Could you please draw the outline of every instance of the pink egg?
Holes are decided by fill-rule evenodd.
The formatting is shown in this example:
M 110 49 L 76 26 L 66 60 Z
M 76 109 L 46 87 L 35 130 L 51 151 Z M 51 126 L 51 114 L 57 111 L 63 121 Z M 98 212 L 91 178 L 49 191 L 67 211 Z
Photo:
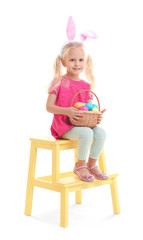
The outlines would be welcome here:
M 82 106 L 78 109 L 80 110 L 87 111 L 89 111 L 88 107 L 84 106 Z

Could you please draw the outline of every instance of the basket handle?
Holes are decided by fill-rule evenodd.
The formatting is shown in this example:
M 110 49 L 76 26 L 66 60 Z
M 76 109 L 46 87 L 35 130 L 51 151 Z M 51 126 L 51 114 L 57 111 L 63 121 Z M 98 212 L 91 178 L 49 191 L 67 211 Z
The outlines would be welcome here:
M 71 108 L 73 104 L 73 102 L 75 98 L 79 93 L 85 91 L 90 92 L 96 97 L 98 104 L 98 108 L 100 112 L 100 103 L 98 98 L 96 94 L 90 90 L 81 90 L 77 92 L 74 96 L 71 102 Z

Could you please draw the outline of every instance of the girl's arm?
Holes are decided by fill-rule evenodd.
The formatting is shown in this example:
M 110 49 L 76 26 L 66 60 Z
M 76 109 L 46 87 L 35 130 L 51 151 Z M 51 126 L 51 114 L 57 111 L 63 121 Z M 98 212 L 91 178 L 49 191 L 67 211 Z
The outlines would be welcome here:
M 67 108 L 56 106 L 55 104 L 57 96 L 54 94 L 49 94 L 48 97 L 46 105 L 46 110 L 51 113 L 56 114 L 60 114 L 67 115 Z
M 57 96 L 56 95 L 51 93 L 52 94 L 49 94 L 46 105 L 46 110 L 51 113 L 55 114 L 59 114 L 66 115 L 69 117 L 71 117 L 75 119 L 75 120 L 79 120 L 77 119 L 84 117 L 81 115 L 83 114 L 79 112 L 78 109 L 77 109 L 73 107 L 60 107 L 55 105 L 56 100 Z

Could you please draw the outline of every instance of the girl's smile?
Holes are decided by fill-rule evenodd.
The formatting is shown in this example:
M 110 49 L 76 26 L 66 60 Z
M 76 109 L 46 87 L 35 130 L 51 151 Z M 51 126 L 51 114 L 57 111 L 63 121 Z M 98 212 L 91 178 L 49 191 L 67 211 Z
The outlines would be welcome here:
M 81 68 L 73 68 L 73 70 L 77 71 L 81 70 Z

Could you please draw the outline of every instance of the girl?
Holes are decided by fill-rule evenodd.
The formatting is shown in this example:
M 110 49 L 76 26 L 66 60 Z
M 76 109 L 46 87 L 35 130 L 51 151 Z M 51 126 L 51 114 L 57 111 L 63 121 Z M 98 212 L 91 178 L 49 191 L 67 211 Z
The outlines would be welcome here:
M 82 181 L 91 182 L 96 178 L 102 180 L 106 180 L 108 177 L 97 167 L 96 163 L 102 151 L 104 144 L 106 136 L 104 129 L 97 126 L 93 128 L 85 127 L 78 127 L 71 124 L 69 120 L 69 117 L 73 118 L 78 121 L 78 119 L 82 118 L 82 113 L 79 112 L 79 110 L 73 107 L 70 107 L 71 101 L 74 95 L 79 91 L 85 89 L 89 90 L 94 88 L 95 79 L 94 79 L 92 67 L 92 60 L 90 56 L 86 53 L 84 45 L 82 42 L 75 41 L 71 41 L 65 44 L 60 55 L 56 59 L 54 66 L 54 77 L 48 89 L 48 93 L 49 93 L 47 101 L 46 106 L 47 111 L 54 114 L 53 121 L 51 127 L 51 134 L 57 139 L 65 139 L 78 140 L 77 158 L 78 160 L 74 168 L 74 172 Z M 73 103 L 78 102 L 88 102 L 92 103 L 92 95 L 88 92 L 80 92 L 77 96 Z M 84 71 L 88 80 L 90 84 L 81 79 L 79 74 Z M 101 111 L 101 114 L 98 121 L 98 125 L 100 123 L 103 117 L 102 115 L 105 109 Z M 66 68 L 66 74 L 62 76 L 62 66 Z M 89 148 L 90 150 L 89 157 L 86 165 L 86 160 Z M 92 139 L 94 140 L 90 148 L 90 146 Z

